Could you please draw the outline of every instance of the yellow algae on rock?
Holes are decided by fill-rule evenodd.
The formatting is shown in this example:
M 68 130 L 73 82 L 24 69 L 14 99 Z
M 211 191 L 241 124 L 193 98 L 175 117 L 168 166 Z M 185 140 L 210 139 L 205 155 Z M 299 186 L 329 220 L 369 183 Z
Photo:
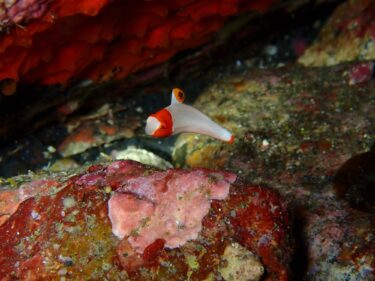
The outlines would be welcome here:
M 50 167 L 49 165 L 49 171 L 53 172 L 57 172 L 66 171 L 73 169 L 77 169 L 79 166 L 79 164 L 74 160 L 70 158 L 62 158 L 64 159 L 59 159 L 54 162 Z
M 248 132 L 254 132 L 258 131 L 267 132 L 273 128 L 277 129 L 288 121 L 289 117 L 286 111 L 286 108 L 282 100 L 284 95 L 274 88 L 280 88 L 275 81 L 269 85 L 269 80 L 278 80 L 277 76 L 268 77 L 260 82 L 258 77 L 253 78 L 249 76 L 241 79 L 240 81 L 238 76 L 232 76 L 214 85 L 202 93 L 193 105 L 214 120 L 233 133 L 236 142 L 232 145 L 214 140 L 208 137 L 195 134 L 182 134 L 178 139 L 175 145 L 173 153 L 173 162 L 176 167 L 200 167 L 220 169 L 228 167 L 228 162 L 241 143 Z M 241 91 L 234 90 L 232 84 L 237 83 L 237 79 L 241 85 Z
M 264 272 L 264 267 L 256 257 L 249 251 L 238 243 L 232 243 L 226 247 L 224 252 L 221 258 L 221 265 L 219 271 L 223 278 L 227 281 L 255 281 L 260 280 Z
M 372 0 L 353 0 L 346 1 L 338 7 L 321 31 L 317 40 L 305 52 L 297 61 L 306 66 L 327 66 L 339 64 L 345 62 L 363 60 L 373 60 L 375 57 L 375 45 L 373 36 L 373 28 L 374 20 L 370 21 L 373 17 L 375 6 Z
M 229 151 L 224 149 L 222 144 L 215 143 L 211 143 L 201 148 L 196 150 L 190 154 L 186 156 L 186 164 L 190 167 L 195 168 L 195 167 L 218 168 L 222 168 L 227 162 L 229 158 Z

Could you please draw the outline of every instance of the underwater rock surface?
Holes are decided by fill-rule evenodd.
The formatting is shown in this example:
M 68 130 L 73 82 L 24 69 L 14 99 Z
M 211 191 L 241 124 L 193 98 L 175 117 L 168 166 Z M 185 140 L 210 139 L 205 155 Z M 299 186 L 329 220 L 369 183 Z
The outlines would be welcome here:
M 306 275 L 306 280 L 374 280 L 375 276 L 375 237 L 374 239 L 375 228 L 374 215 L 356 210 L 349 207 L 345 202 L 339 201 L 333 196 L 312 194 L 303 196 L 301 191 L 300 196 L 297 196 L 299 200 L 311 203 L 301 209 L 306 209 L 302 214 L 305 223 L 305 227 L 303 233 L 306 243 L 308 265 Z
M 336 174 L 333 183 L 335 192 L 339 198 L 342 198 L 349 203 L 352 208 L 365 212 L 375 214 L 375 151 L 368 152 L 356 155 L 343 164 Z
M 0 156 L 1 170 L 6 177 L 45 167 L 43 171 L 10 178 L 0 178 L 0 232 L 10 246 L 1 248 L 6 266 L 12 267 L 11 276 L 15 278 L 31 278 L 36 271 L 44 278 L 79 278 L 149 280 L 154 277 L 170 280 L 212 280 L 223 278 L 228 280 L 289 279 L 287 272 L 291 272 L 291 280 L 374 280 L 375 264 L 374 185 L 375 103 L 373 13 L 373 1 L 351 0 L 340 5 L 331 19 L 324 23 L 329 11 L 313 16 L 308 28 L 299 26 L 304 21 L 295 21 L 276 37 L 278 24 L 259 24 L 263 34 L 269 34 L 253 45 L 253 33 L 249 33 L 248 41 L 229 39 L 233 44 L 240 44 L 247 50 L 243 53 L 229 48 L 211 55 L 211 59 L 224 58 L 224 53 L 229 52 L 229 59 L 216 65 L 209 71 L 203 66 L 210 49 L 198 49 L 199 55 L 180 61 L 177 68 L 151 70 L 152 74 L 139 73 L 138 82 L 165 75 L 154 84 L 141 86 L 140 92 L 101 84 L 91 97 L 84 98 L 89 87 L 82 86 L 73 98 L 56 107 L 63 123 L 61 135 L 52 130 L 5 148 Z M 150 223 L 148 217 L 141 221 L 138 210 L 144 208 L 151 217 L 155 209 L 150 191 L 169 184 L 169 173 L 176 177 L 182 173 L 213 187 L 220 177 L 207 184 L 203 167 L 234 173 L 250 185 L 240 181 L 230 185 L 229 197 L 224 200 L 210 200 L 210 210 L 201 222 L 203 226 L 197 238 L 173 249 L 165 237 L 172 233 L 164 233 L 137 251 L 134 241 Z M 170 152 L 175 144 L 175 138 L 153 140 L 144 136 L 144 122 L 149 114 L 169 104 L 171 85 L 183 87 L 191 104 L 198 95 L 195 106 L 237 135 L 233 146 L 198 135 L 181 135 L 174 150 L 174 166 L 195 168 L 191 171 L 179 170 L 157 171 L 148 167 L 121 162 L 126 171 L 133 170 L 136 180 L 128 185 L 110 185 L 107 172 L 112 163 L 94 167 L 85 172 L 78 166 L 110 159 L 129 158 L 147 162 L 159 168 L 170 168 Z M 121 209 L 126 215 L 137 209 L 131 220 L 124 222 L 125 235 L 114 235 L 108 205 L 111 199 L 118 219 Z M 286 198 L 292 214 L 297 251 L 290 264 L 293 247 L 290 218 L 285 219 L 285 202 L 273 191 L 258 186 L 273 186 Z M 10 80 L 2 99 L 25 97 L 14 93 L 16 83 Z M 117 91 L 132 97 L 111 101 L 102 99 Z M 159 185 L 133 192 L 139 181 L 142 188 L 156 178 L 160 179 Z M 127 181 L 129 175 L 119 167 L 114 169 L 123 183 Z M 115 79 L 123 74 L 115 71 L 99 80 Z M 265 3 L 264 9 L 278 6 L 266 1 L 254 1 L 253 5 Z M 321 34 L 309 48 L 309 44 L 323 25 Z M 135 226 L 129 234 L 126 222 L 135 222 Z M 71 171 L 51 175 L 51 171 L 62 171 L 74 167 Z M 296 64 L 296 56 L 302 56 L 299 62 L 306 65 Z M 32 119 L 27 113 L 20 110 L 26 119 Z M 191 228 L 199 228 L 200 224 L 195 222 Z M 171 70 L 182 69 L 179 75 Z M 91 110 L 97 103 L 101 107 Z M 43 92 L 35 92 L 38 98 Z M 201 172 L 203 177 L 193 176 Z M 188 69 L 195 70 L 192 76 Z
M 0 6 L 0 32 L 4 28 L 17 24 L 29 21 L 29 20 L 38 18 L 44 14 L 48 8 L 48 4 L 52 1 L 50 0 L 10 0 L 6 1 L 1 1 Z
M 372 198 L 362 195 L 371 193 L 370 179 L 373 170 L 366 168 L 358 176 L 369 177 L 367 181 L 359 179 L 352 183 L 345 180 L 348 186 L 344 196 L 336 196 L 333 187 L 333 178 L 341 166 L 353 155 L 370 150 L 374 142 L 375 118 L 375 81 L 371 79 L 357 84 L 351 84 L 348 73 L 357 64 L 350 64 L 333 67 L 311 68 L 302 68 L 296 65 L 278 69 L 250 70 L 245 74 L 233 74 L 222 78 L 211 85 L 195 102 L 195 106 L 235 134 L 236 140 L 232 146 L 204 136 L 182 134 L 177 141 L 173 155 L 175 164 L 186 167 L 200 167 L 228 169 L 240 175 L 251 182 L 266 184 L 275 187 L 290 200 L 292 206 L 296 207 L 296 214 L 303 226 L 307 271 L 306 280 L 373 280 L 375 276 L 375 228 L 373 211 L 363 213 L 357 210 L 352 210 L 351 206 L 355 206 L 356 197 L 348 199 L 348 195 L 361 195 L 361 210 L 371 210 Z M 364 167 L 372 167 L 369 162 Z
M 85 173 L 74 175 L 66 180 L 56 179 L 52 189 L 36 194 L 19 204 L 17 209 L 0 227 L 0 279 L 29 279 L 35 277 L 42 279 L 58 278 L 128 280 L 200 280 L 215 279 L 231 275 L 231 268 L 243 271 L 245 275 L 252 280 L 260 280 L 264 272 L 265 280 L 286 280 L 290 271 L 289 266 L 293 250 L 293 240 L 291 236 L 291 226 L 285 202 L 276 192 L 269 189 L 247 184 L 239 180 L 232 184 L 236 176 L 230 173 L 203 169 L 189 171 L 177 170 L 159 171 L 132 161 L 118 161 L 105 166 L 98 165 L 90 167 Z M 201 220 L 202 228 L 196 239 L 190 240 L 172 249 L 164 246 L 166 240 L 157 238 L 142 251 L 135 251 L 129 239 L 137 240 L 137 230 L 120 240 L 112 232 L 112 227 L 108 212 L 108 200 L 119 192 L 132 196 L 138 191 L 137 200 L 145 199 L 140 193 L 150 192 L 154 188 L 153 192 L 164 193 L 172 182 L 178 183 L 179 179 L 190 182 L 197 191 L 206 187 L 220 190 L 227 185 L 230 189 L 220 195 L 221 200 L 210 200 L 209 213 Z M 138 231 L 153 221 L 152 217 L 144 217 Z M 131 186 L 135 190 L 124 193 L 124 188 Z M 147 199 L 148 204 L 160 204 L 152 201 L 152 196 Z M 182 194 L 182 202 L 187 198 L 189 194 Z M 122 209 L 111 209 L 112 214 Z M 179 183 L 175 188 L 184 189 Z M 178 231 L 183 232 L 185 228 L 181 227 Z M 123 217 L 125 221 L 133 217 Z
M 338 7 L 320 32 L 320 34 L 315 43 L 310 46 L 299 60 L 299 62 L 306 66 L 326 66 L 339 64 L 345 62 L 363 60 L 375 60 L 375 2 L 370 0 L 350 0 L 343 3 Z

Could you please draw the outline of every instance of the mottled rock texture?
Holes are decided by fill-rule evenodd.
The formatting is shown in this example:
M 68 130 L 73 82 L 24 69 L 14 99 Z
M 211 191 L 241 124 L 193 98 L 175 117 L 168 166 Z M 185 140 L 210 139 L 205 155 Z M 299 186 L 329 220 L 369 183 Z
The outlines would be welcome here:
M 53 0 L 44 0 L 40 1 L 36 0 L 6 0 L 4 1 L 0 1 L 0 27 L 7 27 L 11 26 L 15 24 L 24 23 L 31 19 L 35 19 L 41 17 L 45 13 L 48 8 L 48 4 Z
M 137 230 L 120 240 L 112 232 L 112 226 L 108 214 L 108 199 L 119 192 L 123 193 L 126 186 L 134 188 L 138 195 L 131 192 L 127 195 L 138 196 L 138 200 L 147 200 L 152 204 L 159 204 L 139 195 L 147 189 L 162 192 L 169 188 L 169 183 L 177 180 L 181 177 L 194 185 L 197 191 L 206 187 L 214 188 L 222 186 L 225 180 L 234 180 L 235 176 L 230 173 L 203 169 L 191 171 L 173 170 L 161 172 L 133 161 L 118 161 L 105 166 L 96 165 L 89 168 L 86 172 L 73 176 L 67 180 L 58 180 L 53 184 L 54 188 L 35 195 L 20 203 L 17 209 L 0 227 L 0 279 L 52 279 L 61 277 L 77 279 L 142 280 L 197 280 L 218 279 L 225 266 L 225 260 L 230 257 L 226 248 L 238 244 L 237 249 L 243 249 L 240 254 L 252 257 L 252 273 L 258 272 L 258 277 L 264 273 L 265 280 L 287 280 L 292 252 L 291 226 L 285 201 L 272 189 L 249 185 L 239 180 L 230 185 L 228 197 L 223 200 L 210 200 L 210 208 L 208 214 L 202 220 L 202 228 L 196 239 L 190 240 L 175 248 L 165 247 L 165 239 L 156 239 L 141 252 L 133 248 L 129 241 L 137 239 Z M 236 264 L 230 264 L 234 269 L 241 267 L 242 258 Z M 146 227 L 154 217 L 151 217 L 139 227 Z M 184 201 L 189 194 L 184 194 L 180 200 Z M 183 190 L 185 186 L 173 186 Z M 232 257 L 231 263 L 237 259 Z M 124 217 L 125 222 L 130 217 Z M 230 274 L 227 269 L 224 274 Z
M 195 103 L 197 107 L 216 121 L 232 131 L 236 137 L 235 145 L 229 145 L 204 136 L 184 134 L 178 139 L 174 153 L 175 164 L 183 166 L 229 169 L 241 175 L 251 182 L 264 183 L 275 187 L 289 198 L 304 234 L 302 241 L 305 260 L 308 270 L 302 274 L 309 280 L 373 280 L 375 269 L 374 263 L 375 257 L 374 235 L 375 231 L 372 194 L 373 186 L 373 172 L 372 157 L 367 157 L 362 167 L 350 165 L 342 172 L 349 177 L 344 178 L 345 187 L 340 188 L 340 195 L 333 189 L 333 179 L 339 169 L 351 156 L 371 150 L 374 143 L 375 117 L 375 81 L 371 78 L 367 78 L 357 83 L 352 83 L 351 76 L 353 69 L 358 69 L 358 63 L 332 67 L 304 68 L 296 65 L 278 69 L 258 70 L 253 69 L 244 74 L 234 74 L 223 77 L 211 85 L 198 99 Z
M 375 60 L 375 2 L 371 0 L 349 0 L 341 4 L 330 18 L 321 31 L 319 36 L 314 44 L 307 49 L 303 56 L 299 58 L 299 62 L 307 66 L 322 66 L 333 65 L 345 62 L 361 60 Z

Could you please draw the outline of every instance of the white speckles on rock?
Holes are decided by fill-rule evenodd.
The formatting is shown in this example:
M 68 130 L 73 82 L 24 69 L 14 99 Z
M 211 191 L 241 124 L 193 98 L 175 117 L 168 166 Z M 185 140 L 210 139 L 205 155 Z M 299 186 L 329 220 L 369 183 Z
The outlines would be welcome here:
M 59 255 L 58 259 L 66 266 L 72 266 L 73 264 L 73 259 L 71 257 L 67 256 Z
M 226 247 L 224 252 L 221 258 L 222 260 L 221 265 L 219 271 L 222 277 L 227 281 L 255 281 L 260 280 L 264 272 L 264 267 L 256 257 L 249 251 L 244 247 L 237 243 L 232 243 Z
M 273 56 L 277 54 L 278 50 L 277 46 L 273 45 L 269 45 L 265 47 L 264 52 L 266 54 L 270 56 Z
M 34 220 L 39 220 L 41 217 L 39 213 L 34 210 L 32 210 L 31 215 Z
M 63 200 L 63 204 L 64 208 L 71 208 L 75 206 L 76 205 L 76 201 L 74 197 L 65 197 Z
M 265 148 L 267 148 L 269 145 L 269 141 L 267 139 L 263 139 L 262 143 L 262 147 Z
M 67 269 L 66 268 L 62 268 L 58 271 L 58 275 L 63 276 L 67 274 Z
M 236 62 L 235 63 L 237 68 L 243 67 L 242 66 L 243 64 L 241 60 L 236 60 Z
M 270 143 L 267 139 L 263 139 L 261 144 L 260 149 L 262 151 L 266 151 L 270 149 L 271 147 L 270 148 Z

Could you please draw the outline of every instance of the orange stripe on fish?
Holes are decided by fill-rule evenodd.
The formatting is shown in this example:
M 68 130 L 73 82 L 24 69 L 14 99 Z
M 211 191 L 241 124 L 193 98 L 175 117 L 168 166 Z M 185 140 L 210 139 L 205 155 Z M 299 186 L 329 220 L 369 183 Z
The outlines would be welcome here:
M 227 130 L 213 121 L 207 116 L 193 107 L 183 103 L 185 96 L 184 92 L 177 88 L 173 88 L 171 95 L 171 104 L 167 107 L 148 117 L 145 130 L 146 134 L 156 137 L 167 137 L 179 133 L 187 132 L 194 133 L 204 134 L 229 143 L 234 143 L 234 136 Z
M 173 119 L 171 113 L 165 108 L 154 114 L 151 114 L 147 120 L 146 131 L 146 133 L 151 135 L 154 137 L 167 137 L 172 135 L 173 129 Z

